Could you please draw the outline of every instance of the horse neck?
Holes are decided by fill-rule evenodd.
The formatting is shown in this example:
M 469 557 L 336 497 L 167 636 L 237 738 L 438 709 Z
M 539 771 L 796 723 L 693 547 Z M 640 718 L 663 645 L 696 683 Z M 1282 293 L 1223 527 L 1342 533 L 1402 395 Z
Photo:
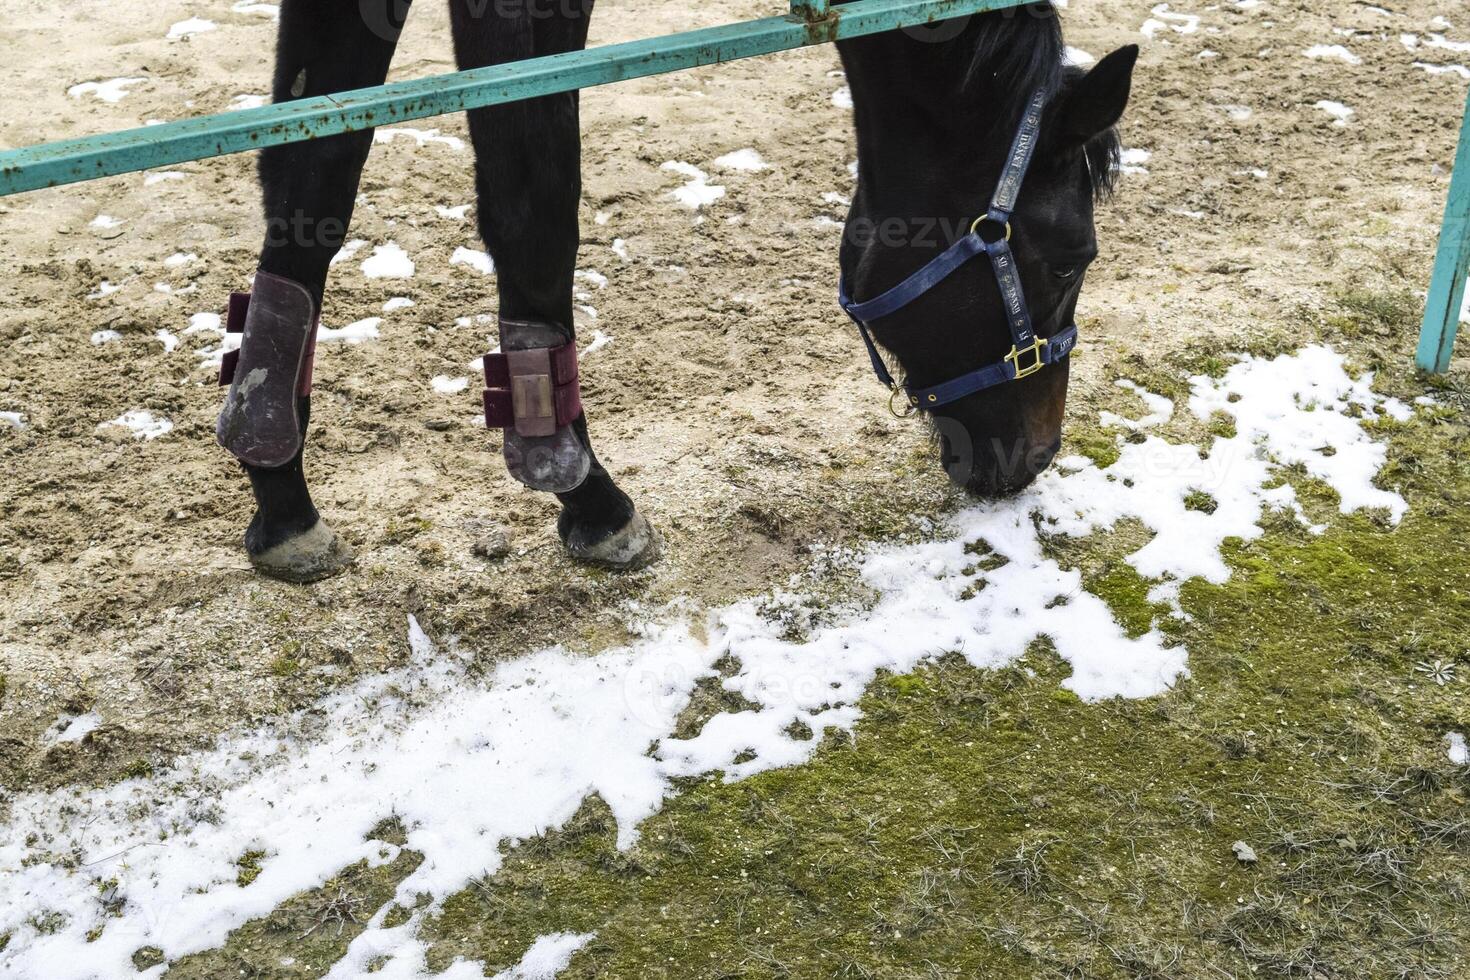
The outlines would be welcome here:
M 959 61 L 916 49 L 905 39 L 879 35 L 840 45 L 853 102 L 858 152 L 857 212 L 876 218 L 889 216 L 959 218 L 993 182 L 1007 151 L 1008 139 L 1002 132 L 1005 123 L 1015 112 L 1015 97 L 991 91 L 962 92 Z

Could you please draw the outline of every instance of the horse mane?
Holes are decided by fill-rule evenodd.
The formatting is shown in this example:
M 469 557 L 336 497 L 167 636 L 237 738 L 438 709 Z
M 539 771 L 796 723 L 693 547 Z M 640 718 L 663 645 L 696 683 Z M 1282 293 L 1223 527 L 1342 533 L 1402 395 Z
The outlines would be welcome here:
M 1083 69 L 1066 65 L 1060 19 L 1050 0 L 979 15 L 967 29 L 966 43 L 959 45 L 968 60 L 961 89 L 1005 102 L 1005 110 L 999 114 L 1005 130 L 1015 127 L 1032 93 L 1042 89 L 1052 98 L 1074 85 L 1087 73 Z M 1102 200 L 1113 193 L 1119 169 L 1122 142 L 1115 127 L 1109 129 L 1090 140 L 1083 148 L 1095 198 Z

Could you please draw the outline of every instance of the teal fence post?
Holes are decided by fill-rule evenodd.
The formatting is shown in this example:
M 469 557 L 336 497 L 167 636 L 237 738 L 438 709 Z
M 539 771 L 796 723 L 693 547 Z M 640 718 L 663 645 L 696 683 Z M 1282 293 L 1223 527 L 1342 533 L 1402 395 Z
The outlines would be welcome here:
M 1465 117 L 1462 123 L 1444 218 L 1416 356 L 1416 365 L 1426 372 L 1442 373 L 1448 369 L 1454 345 L 1467 278 L 1470 273 L 1470 98 L 1467 98 Z

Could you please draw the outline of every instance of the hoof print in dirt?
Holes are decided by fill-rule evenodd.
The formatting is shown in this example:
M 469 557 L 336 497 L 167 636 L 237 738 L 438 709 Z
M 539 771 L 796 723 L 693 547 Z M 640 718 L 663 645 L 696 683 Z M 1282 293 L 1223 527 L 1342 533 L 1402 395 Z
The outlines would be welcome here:
M 258 554 L 251 554 L 250 560 L 256 570 L 267 576 L 289 582 L 303 584 L 319 581 L 337 574 L 349 568 L 355 561 L 352 549 L 323 521 L 319 520 L 303 534 L 288 539 Z
M 624 527 L 598 542 L 590 544 L 580 541 L 575 530 L 564 541 L 569 554 L 579 561 L 619 571 L 632 571 L 647 567 L 660 557 L 662 550 L 661 538 L 642 515 L 636 511 Z

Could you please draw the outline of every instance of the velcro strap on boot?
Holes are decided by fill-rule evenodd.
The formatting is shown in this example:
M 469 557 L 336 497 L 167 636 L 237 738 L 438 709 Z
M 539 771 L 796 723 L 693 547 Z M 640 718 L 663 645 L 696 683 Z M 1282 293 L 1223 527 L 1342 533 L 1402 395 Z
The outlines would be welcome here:
M 230 296 L 226 319 L 226 334 L 243 334 L 251 297 L 249 292 L 233 292 Z M 309 398 L 312 388 L 317 327 L 320 318 L 318 314 L 308 339 L 299 387 L 300 396 Z M 218 385 L 227 387 L 233 383 L 240 357 L 239 348 L 222 353 Z
M 554 348 L 536 348 L 488 354 L 484 357 L 485 388 L 483 398 L 487 427 L 513 429 L 519 436 L 550 436 L 575 421 L 582 411 L 575 341 Z

